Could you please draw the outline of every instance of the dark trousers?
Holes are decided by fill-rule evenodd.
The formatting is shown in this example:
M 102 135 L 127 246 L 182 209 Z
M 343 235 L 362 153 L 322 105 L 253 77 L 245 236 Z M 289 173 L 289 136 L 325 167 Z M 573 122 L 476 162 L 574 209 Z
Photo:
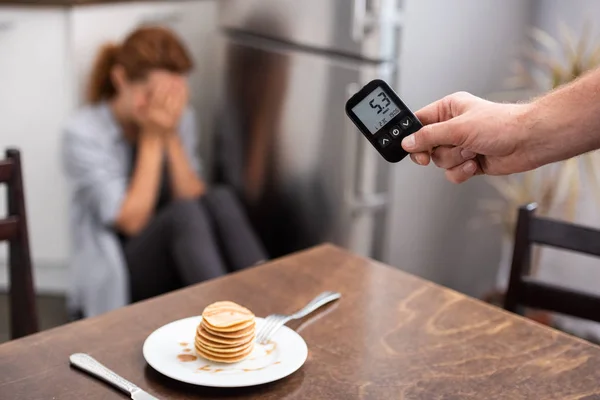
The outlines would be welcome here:
M 200 200 L 174 201 L 163 207 L 144 230 L 136 236 L 128 240 L 124 247 L 125 258 L 129 270 L 132 301 L 143 300 L 178 288 L 221 276 L 230 271 L 237 271 L 259 263 L 267 258 L 266 252 L 253 231 L 243 209 L 232 191 L 224 187 L 218 187 L 208 191 Z

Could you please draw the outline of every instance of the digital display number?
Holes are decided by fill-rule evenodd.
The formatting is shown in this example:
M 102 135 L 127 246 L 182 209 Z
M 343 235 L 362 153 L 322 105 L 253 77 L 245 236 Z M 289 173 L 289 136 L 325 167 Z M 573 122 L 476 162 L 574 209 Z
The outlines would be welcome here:
M 389 112 L 389 107 L 391 104 L 391 102 L 385 92 L 381 92 L 376 96 L 380 99 L 372 99 L 369 101 L 369 105 L 374 109 L 377 110 L 377 114 L 385 114 Z M 380 104 L 376 103 L 376 100 L 380 100 Z
M 354 113 L 369 130 L 371 134 L 375 134 L 391 120 L 401 112 L 398 105 L 393 102 L 381 87 L 378 87 L 352 109 Z

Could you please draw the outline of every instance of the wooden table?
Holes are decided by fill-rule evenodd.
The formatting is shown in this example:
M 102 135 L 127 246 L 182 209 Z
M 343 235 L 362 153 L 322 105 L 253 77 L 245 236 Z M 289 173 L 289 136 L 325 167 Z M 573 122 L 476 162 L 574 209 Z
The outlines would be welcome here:
M 378 263 L 352 255 L 335 247 L 326 245 L 230 276 L 176 292 L 103 315 L 45 332 L 0 346 L 0 399 L 122 399 L 127 398 L 102 383 L 68 366 L 68 356 L 75 352 L 87 352 L 120 374 L 162 399 L 232 398 L 357 399 L 595 399 L 600 398 L 600 348 L 492 307 L 470 298 Z M 323 290 L 342 291 L 343 298 L 311 319 L 293 327 L 306 339 L 310 357 L 301 369 L 286 379 L 259 387 L 230 390 L 204 388 L 175 382 L 157 373 L 145 363 L 141 351 L 143 340 L 155 329 L 173 320 L 200 314 L 206 304 L 226 298 L 248 306 L 260 317 L 273 312 L 292 312 Z

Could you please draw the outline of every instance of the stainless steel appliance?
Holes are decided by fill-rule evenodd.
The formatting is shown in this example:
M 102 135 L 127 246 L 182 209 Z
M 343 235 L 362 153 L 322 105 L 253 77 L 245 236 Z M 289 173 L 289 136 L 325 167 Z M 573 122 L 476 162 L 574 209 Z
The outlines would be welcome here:
M 398 24 L 399 2 L 394 0 L 224 0 L 220 2 L 220 24 L 223 37 L 223 94 L 218 121 L 216 167 L 218 180 L 234 186 L 247 206 L 252 220 L 271 255 L 278 256 L 322 242 L 331 242 L 369 256 L 380 257 L 385 247 L 385 218 L 390 200 L 388 193 L 390 166 L 380 158 L 345 115 L 344 104 L 349 97 L 372 79 L 381 78 L 393 84 L 396 80 L 399 31 Z

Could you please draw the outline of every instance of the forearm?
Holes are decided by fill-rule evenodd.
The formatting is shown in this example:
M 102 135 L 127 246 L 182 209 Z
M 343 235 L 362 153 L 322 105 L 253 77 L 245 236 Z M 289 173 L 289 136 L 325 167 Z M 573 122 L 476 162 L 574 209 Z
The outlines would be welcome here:
M 153 214 L 154 208 L 156 204 L 161 177 L 163 157 L 163 148 L 162 139 L 157 135 L 150 135 L 142 133 L 138 143 L 138 154 L 131 181 L 128 188 L 127 193 L 120 210 L 116 223 L 117 228 L 126 235 L 132 236 L 140 232 L 146 225 Z
M 572 83 L 553 91 L 531 103 L 527 114 L 523 120 L 528 133 L 530 147 L 535 155 L 534 164 L 538 166 L 562 160 L 600 148 L 600 68 L 589 73 Z
M 171 187 L 174 199 L 191 199 L 199 197 L 204 191 L 205 187 L 203 182 L 199 179 L 190 162 L 179 137 L 177 134 L 172 134 L 166 139 L 166 143 L 169 175 L 171 179 Z

